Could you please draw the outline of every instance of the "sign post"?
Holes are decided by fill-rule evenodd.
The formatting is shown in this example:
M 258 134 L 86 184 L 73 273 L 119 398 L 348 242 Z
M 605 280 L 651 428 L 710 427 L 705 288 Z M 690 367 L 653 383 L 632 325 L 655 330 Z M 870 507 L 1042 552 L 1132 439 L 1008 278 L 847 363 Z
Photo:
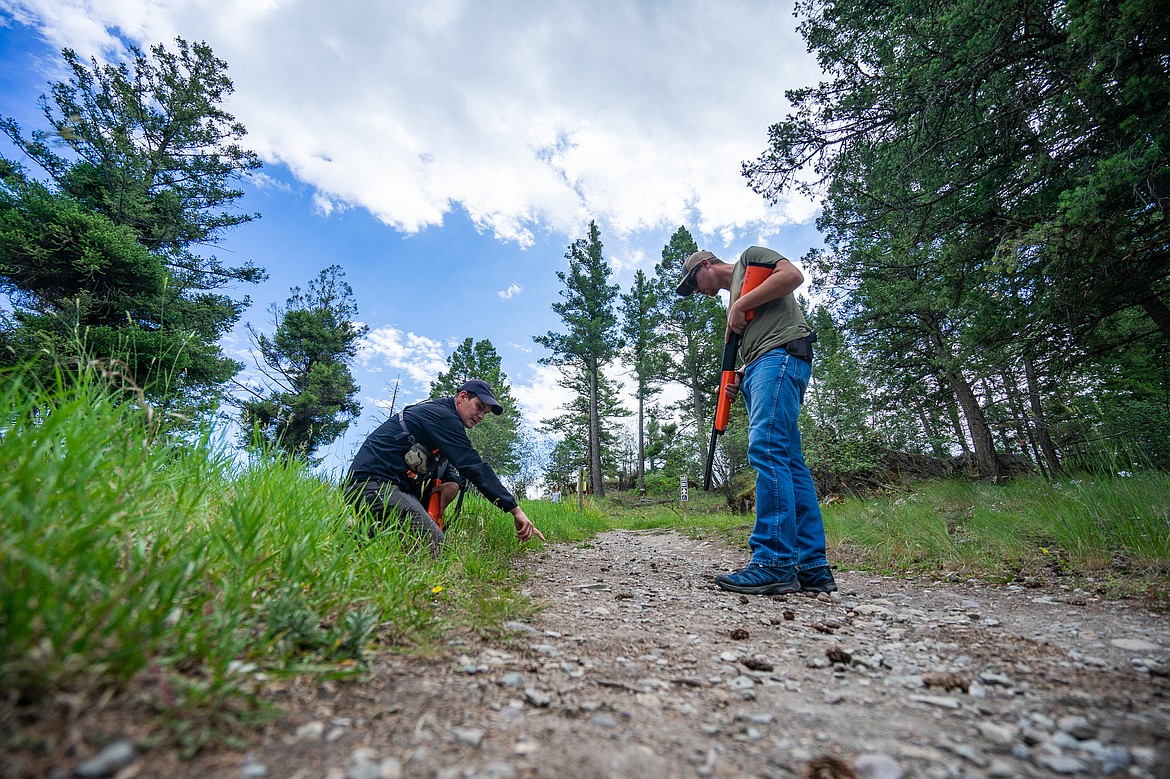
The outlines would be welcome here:
M 680 499 L 682 507 L 684 521 L 686 519 L 688 498 L 688 481 L 685 473 L 680 475 Z

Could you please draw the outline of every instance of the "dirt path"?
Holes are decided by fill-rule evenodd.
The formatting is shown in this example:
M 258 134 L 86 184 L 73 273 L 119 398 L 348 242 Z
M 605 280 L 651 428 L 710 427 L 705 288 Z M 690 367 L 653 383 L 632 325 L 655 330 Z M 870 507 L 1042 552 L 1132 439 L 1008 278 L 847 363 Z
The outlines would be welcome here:
M 839 572 L 840 593 L 750 598 L 718 591 L 711 578 L 742 564 L 744 554 L 671 532 L 615 531 L 580 546 L 556 548 L 521 562 L 526 591 L 546 607 L 534 625 L 515 625 L 504 640 L 455 639 L 449 656 L 436 661 L 382 657 L 365 683 L 294 684 L 279 702 L 289 712 L 246 752 L 206 755 L 184 765 L 149 751 L 123 771 L 132 776 L 353 778 L 432 777 L 724 777 L 857 777 L 1170 776 L 1170 619 L 1122 604 L 1102 602 L 1082 593 L 927 582 Z

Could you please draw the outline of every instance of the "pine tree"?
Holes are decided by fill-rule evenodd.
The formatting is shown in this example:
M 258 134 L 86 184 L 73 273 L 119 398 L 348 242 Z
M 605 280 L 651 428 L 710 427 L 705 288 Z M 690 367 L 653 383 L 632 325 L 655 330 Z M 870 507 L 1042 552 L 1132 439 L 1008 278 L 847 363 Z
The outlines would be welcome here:
M 681 406 L 687 424 L 685 432 L 691 443 L 690 470 L 696 473 L 701 469 L 706 449 L 705 437 L 710 428 L 714 401 L 717 394 L 726 323 L 726 310 L 719 299 L 698 294 L 682 297 L 675 293 L 686 258 L 699 249 L 685 226 L 680 226 L 662 251 L 662 260 L 655 267 L 655 286 L 660 308 L 661 339 L 669 360 L 664 370 L 666 378 L 683 386 L 687 394 Z
M 350 285 L 344 281 L 344 271 L 336 264 L 321 271 L 305 292 L 294 286 L 284 308 L 274 307 L 275 331 L 271 338 L 249 327 L 264 364 L 261 369 L 271 386 L 266 394 L 253 391 L 255 398 L 242 402 L 242 419 L 246 436 L 257 435 L 264 446 L 310 460 L 318 448 L 337 439 L 360 414 L 361 406 L 356 400 L 358 389 L 349 368 L 359 341 L 368 331 L 368 327 L 356 325 L 357 308 Z
M 260 281 L 265 273 L 249 263 L 231 268 L 203 252 L 228 230 L 257 217 L 236 210 L 239 179 L 260 167 L 258 156 L 239 145 L 246 129 L 220 107 L 233 90 L 224 62 L 214 57 L 208 45 L 176 39 L 174 52 L 156 45 L 148 55 L 133 47 L 129 64 L 114 65 L 84 64 L 72 50 L 63 51 L 71 79 L 51 85 L 51 99 L 42 99 L 48 130 L 33 131 L 27 138 L 14 119 L 0 118 L 0 130 L 48 176 L 48 186 L 30 181 L 15 163 L 1 159 L 0 228 L 3 244 L 0 284 L 9 295 L 15 316 L 3 338 L 9 348 L 0 361 L 22 361 L 47 344 L 64 360 L 81 356 L 122 360 L 132 379 L 164 410 L 193 414 L 212 408 L 220 386 L 242 367 L 222 353 L 216 341 L 235 324 L 247 303 L 213 291 L 228 283 Z
M 662 347 L 658 333 L 661 328 L 658 297 L 653 285 L 639 268 L 635 273 L 629 293 L 622 295 L 622 332 L 625 343 L 623 354 L 627 366 L 635 380 L 635 397 L 638 403 L 637 418 L 637 447 L 636 478 L 639 491 L 645 492 L 646 434 L 645 407 L 660 391 L 669 358 Z
M 603 365 L 618 355 L 620 344 L 614 307 L 619 287 L 607 283 L 612 271 L 603 256 L 599 228 L 591 221 L 587 238 L 579 239 L 570 245 L 565 257 L 569 262 L 569 270 L 556 272 L 564 287 L 559 291 L 563 300 L 552 305 L 553 310 L 560 315 L 566 327 L 566 333 L 549 332 L 542 336 L 535 336 L 534 341 L 550 350 L 551 355 L 540 359 L 541 364 L 574 368 L 581 371 L 586 385 L 583 389 L 588 408 L 587 458 L 591 493 L 604 496 L 600 388 L 605 379 L 602 372 Z M 572 383 L 577 378 L 570 374 L 561 380 Z

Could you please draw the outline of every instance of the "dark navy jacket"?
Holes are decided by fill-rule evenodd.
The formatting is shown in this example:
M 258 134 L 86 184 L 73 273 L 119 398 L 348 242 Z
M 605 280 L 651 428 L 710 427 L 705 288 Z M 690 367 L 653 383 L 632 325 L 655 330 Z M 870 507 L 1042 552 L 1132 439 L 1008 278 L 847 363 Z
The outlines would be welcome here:
M 359 448 L 346 476 L 346 484 L 356 484 L 366 481 L 390 481 L 406 492 L 420 498 L 421 485 L 409 475 L 403 456 L 411 445 L 410 436 L 430 452 L 436 450 L 486 497 L 503 511 L 510 511 L 519 504 L 472 445 L 456 409 L 453 397 L 425 401 L 405 408 L 378 427 Z

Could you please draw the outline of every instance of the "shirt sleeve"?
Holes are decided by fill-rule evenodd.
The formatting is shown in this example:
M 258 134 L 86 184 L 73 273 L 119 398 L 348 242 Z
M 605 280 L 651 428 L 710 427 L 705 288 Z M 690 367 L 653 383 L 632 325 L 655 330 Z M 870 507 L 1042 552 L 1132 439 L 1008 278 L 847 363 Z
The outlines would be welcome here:
M 414 435 L 434 449 L 439 449 L 442 455 L 493 504 L 508 513 L 519 504 L 514 497 L 503 485 L 489 464 L 484 461 L 477 450 L 472 445 L 464 427 L 456 413 L 445 413 L 440 409 L 427 409 L 427 420 Z

